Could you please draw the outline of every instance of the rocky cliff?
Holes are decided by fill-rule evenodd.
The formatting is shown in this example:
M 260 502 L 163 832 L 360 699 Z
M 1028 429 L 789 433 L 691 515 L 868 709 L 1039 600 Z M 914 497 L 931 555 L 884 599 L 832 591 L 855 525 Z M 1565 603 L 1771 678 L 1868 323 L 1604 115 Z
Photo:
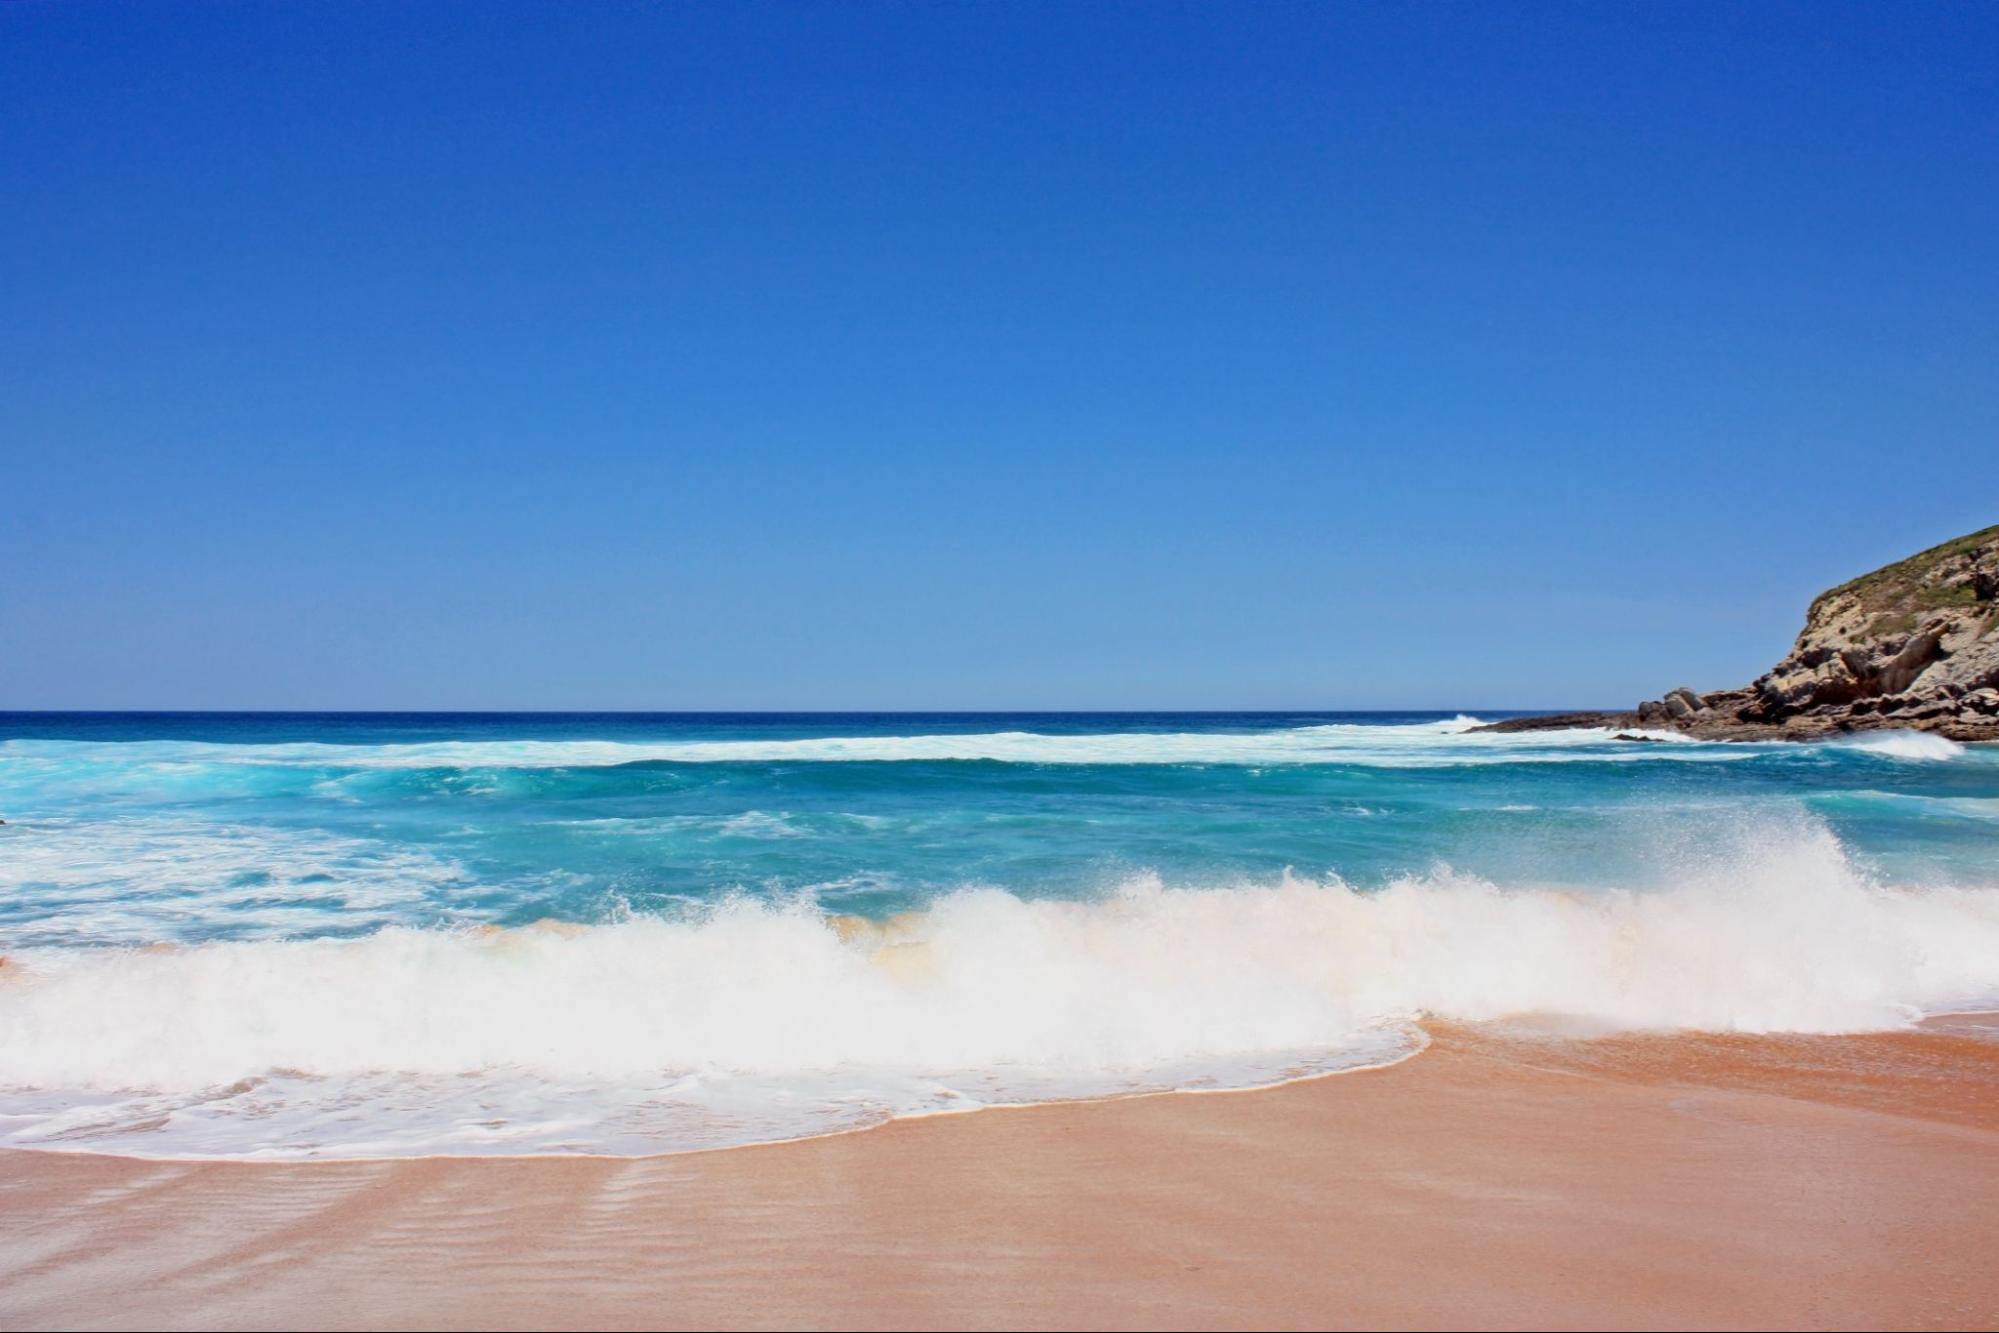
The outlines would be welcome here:
M 1713 739 L 1809 739 L 1847 730 L 1920 729 L 1965 741 L 1999 740 L 1999 525 L 1953 540 L 1829 590 L 1811 603 L 1804 628 L 1787 658 L 1746 687 L 1703 694 L 1682 687 L 1627 714 L 1578 714 L 1508 721 L 1490 729 L 1508 731 L 1603 725 L 1669 729 Z

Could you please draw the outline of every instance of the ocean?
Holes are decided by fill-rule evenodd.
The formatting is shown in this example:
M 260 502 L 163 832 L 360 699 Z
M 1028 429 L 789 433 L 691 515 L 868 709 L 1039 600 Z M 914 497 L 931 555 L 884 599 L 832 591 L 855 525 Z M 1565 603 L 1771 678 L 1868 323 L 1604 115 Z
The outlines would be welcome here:
M 1599 731 L 1479 735 L 1457 714 L 0 714 L 0 1145 L 169 1157 L 287 1158 L 530 1153 L 651 1153 L 791 1138 L 1009 1102 L 1246 1087 L 1422 1056 L 1421 1019 L 1551 1022 L 1576 1029 L 1862 1032 L 1999 1003 L 1999 752 L 1901 732 L 1810 745 L 1621 740 Z

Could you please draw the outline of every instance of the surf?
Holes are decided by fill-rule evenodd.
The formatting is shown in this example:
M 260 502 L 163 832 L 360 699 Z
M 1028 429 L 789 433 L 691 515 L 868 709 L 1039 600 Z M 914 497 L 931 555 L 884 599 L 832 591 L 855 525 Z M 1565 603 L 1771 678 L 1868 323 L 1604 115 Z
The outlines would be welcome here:
M 1820 824 L 1748 830 L 1726 854 L 1684 864 L 1667 888 L 1578 890 L 1497 883 L 1441 868 L 1363 891 L 1334 876 L 1181 887 L 1141 873 L 1092 900 L 1042 899 L 971 885 L 889 920 L 834 916 L 804 894 L 782 902 L 738 896 L 673 914 L 513 928 L 383 929 L 359 938 L 232 940 L 162 948 L 59 948 L 16 951 L 0 976 L 0 1143 L 161 1155 L 340 1156 L 466 1151 L 658 1152 L 823 1133 L 893 1117 L 1007 1102 L 1261 1084 L 1404 1057 L 1422 1045 L 1417 1023 L 1553 1016 L 1608 1029 L 1828 1033 L 1889 1029 L 1999 1000 L 1999 887 L 1916 887 L 1881 881 Z

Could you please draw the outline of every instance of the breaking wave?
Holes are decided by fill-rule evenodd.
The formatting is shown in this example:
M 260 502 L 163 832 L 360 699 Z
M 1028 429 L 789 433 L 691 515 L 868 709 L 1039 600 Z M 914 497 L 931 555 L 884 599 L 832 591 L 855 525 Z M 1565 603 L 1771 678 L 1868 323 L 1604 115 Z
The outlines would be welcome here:
M 223 941 L 172 948 L 46 948 L 17 952 L 0 974 L 0 1142 L 166 1155 L 343 1156 L 451 1152 L 661 1151 L 825 1133 L 890 1117 L 1004 1102 L 1164 1089 L 1246 1086 L 1402 1057 L 1422 1045 L 1415 1021 L 1559 1014 L 1618 1028 L 1836 1032 L 1902 1027 L 1926 1013 L 1985 1005 L 1999 997 L 1999 888 L 1903 888 L 1877 881 L 1820 825 L 1802 822 L 1755 830 L 1657 890 L 1570 891 L 1499 885 L 1441 869 L 1362 892 L 1333 877 L 1175 888 L 1143 875 L 1092 901 L 1035 900 L 976 886 L 939 897 L 924 911 L 880 921 L 828 917 L 811 902 L 728 901 L 679 917 L 499 930 L 387 928 L 361 938 Z
M 1954 759 L 1964 755 L 1966 747 L 1945 737 L 1930 733 L 1905 730 L 1893 730 L 1863 734 L 1836 742 L 1841 748 L 1896 759 L 1934 762 Z
M 254 766 L 335 770 L 424 769 L 478 770 L 600 768 L 641 763 L 932 762 L 954 761 L 1068 765 L 1197 764 L 1350 764 L 1387 767 L 1425 767 L 1536 762 L 1740 759 L 1757 752 L 1755 746 L 1688 744 L 1647 746 L 1611 743 L 1611 733 L 1595 729 L 1515 733 L 1474 733 L 1479 718 L 1463 715 L 1447 720 L 1394 725 L 1334 723 L 1243 731 L 1065 733 L 1028 731 L 716 740 L 474 740 L 366 745 L 321 742 L 235 743 L 176 741 L 95 742 L 28 740 L 0 741 L 0 756 L 43 782 L 102 767 L 161 786 L 197 781 L 202 774 Z

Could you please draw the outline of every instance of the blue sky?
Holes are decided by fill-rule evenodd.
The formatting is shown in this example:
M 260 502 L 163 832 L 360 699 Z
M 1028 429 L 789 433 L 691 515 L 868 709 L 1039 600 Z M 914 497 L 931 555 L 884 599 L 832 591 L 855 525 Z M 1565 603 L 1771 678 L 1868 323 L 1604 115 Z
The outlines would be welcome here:
M 0 707 L 719 708 L 1586 706 L 1746 680 L 1783 651 L 1814 591 L 1999 514 L 1999 6 L 1938 6 L 95 4 L 26 0 L 0 12 Z

